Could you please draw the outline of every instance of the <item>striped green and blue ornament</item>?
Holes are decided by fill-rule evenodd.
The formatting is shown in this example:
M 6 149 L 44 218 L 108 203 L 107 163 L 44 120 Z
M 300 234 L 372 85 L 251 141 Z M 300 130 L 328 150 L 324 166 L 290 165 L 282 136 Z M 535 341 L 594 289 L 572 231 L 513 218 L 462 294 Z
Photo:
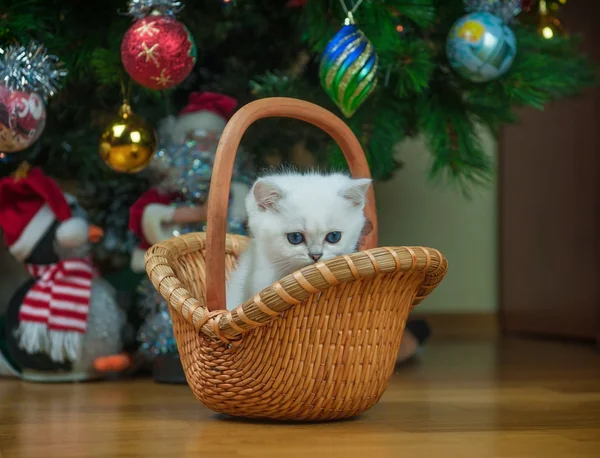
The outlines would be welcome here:
M 350 118 L 373 91 L 377 84 L 378 58 L 373 45 L 361 30 L 355 24 L 347 23 L 337 33 L 327 45 L 322 55 L 320 67 L 320 77 L 323 88 L 346 117 Z

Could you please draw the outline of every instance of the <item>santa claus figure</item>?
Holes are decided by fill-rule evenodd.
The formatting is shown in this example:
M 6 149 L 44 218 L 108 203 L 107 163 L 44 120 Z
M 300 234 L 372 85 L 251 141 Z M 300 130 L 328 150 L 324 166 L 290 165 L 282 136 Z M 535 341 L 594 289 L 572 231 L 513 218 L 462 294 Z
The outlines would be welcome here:
M 227 122 L 237 108 L 237 101 L 226 95 L 208 92 L 189 94 L 188 103 L 178 115 L 166 118 L 158 130 L 163 145 L 150 165 L 154 186 L 138 198 L 130 210 L 130 230 L 141 240 L 131 259 L 131 267 L 134 272 L 145 273 L 144 258 L 146 250 L 151 246 L 179 234 L 206 230 L 207 206 L 213 167 L 218 142 Z M 145 318 L 137 334 L 140 355 L 152 366 L 153 378 L 162 383 L 187 383 L 177 351 L 167 302 L 155 290 L 148 278 L 144 275 L 138 287 L 138 305 L 140 316 Z M 246 212 L 244 202 L 253 179 L 253 168 L 247 156 L 238 152 L 234 165 L 227 219 L 227 232 L 245 235 Z
M 197 133 L 202 134 L 211 134 L 218 138 L 223 131 L 229 119 L 233 114 L 237 107 L 237 101 L 233 98 L 222 94 L 210 92 L 192 92 L 188 98 L 188 103 L 180 112 L 178 116 L 169 116 L 161 123 L 160 130 L 160 138 L 164 138 L 173 143 L 181 143 L 192 137 Z
M 170 192 L 157 187 L 150 189 L 139 197 L 130 210 L 130 229 L 140 242 L 132 254 L 130 267 L 134 272 L 139 273 L 145 272 L 144 261 L 145 252 L 151 246 L 173 236 L 176 232 L 178 227 L 201 222 L 207 220 L 207 205 L 197 207 L 177 206 L 181 199 L 179 192 Z
M 134 235 L 140 240 L 140 244 L 132 254 L 131 267 L 134 272 L 144 272 L 144 256 L 147 249 L 151 246 L 185 231 L 180 229 L 188 224 L 200 226 L 207 221 L 207 206 L 205 198 L 191 206 L 188 199 L 173 183 L 177 181 L 167 175 L 182 173 L 174 167 L 172 170 L 156 170 L 156 185 L 141 196 L 130 209 L 130 228 Z M 179 145 L 192 141 L 196 150 L 215 152 L 221 134 L 237 106 L 237 100 L 225 95 L 210 92 L 190 93 L 187 104 L 177 117 L 171 116 L 164 120 L 159 130 L 161 139 L 168 145 Z M 231 186 L 231 195 L 227 218 L 242 225 L 246 222 L 245 198 L 250 188 L 249 180 L 236 179 L 237 175 L 235 170 Z M 197 181 L 206 180 L 209 184 L 210 176 L 202 178 L 198 176 Z M 212 168 L 212 160 L 206 165 Z M 236 164 L 241 164 L 237 159 Z

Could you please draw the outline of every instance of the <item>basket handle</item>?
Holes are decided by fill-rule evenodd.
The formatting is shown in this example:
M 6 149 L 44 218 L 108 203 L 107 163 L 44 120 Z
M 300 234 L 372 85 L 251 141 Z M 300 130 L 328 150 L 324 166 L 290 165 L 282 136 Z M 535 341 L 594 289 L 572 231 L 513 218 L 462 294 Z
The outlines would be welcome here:
M 274 97 L 253 101 L 239 109 L 228 122 L 221 136 L 215 156 L 208 200 L 206 264 L 207 268 L 206 284 L 207 298 L 207 307 L 210 312 L 226 309 L 225 243 L 226 239 L 226 224 L 228 201 L 234 161 L 242 136 L 250 125 L 260 119 L 272 117 L 282 117 L 299 119 L 320 128 L 331 136 L 342 149 L 353 178 L 370 178 L 370 170 L 361 145 L 351 130 L 341 119 L 322 107 L 302 100 L 290 98 Z M 375 248 L 377 244 L 377 222 L 374 191 L 372 186 L 368 189 L 365 216 L 372 226 L 371 232 L 365 235 L 361 241 L 360 250 Z

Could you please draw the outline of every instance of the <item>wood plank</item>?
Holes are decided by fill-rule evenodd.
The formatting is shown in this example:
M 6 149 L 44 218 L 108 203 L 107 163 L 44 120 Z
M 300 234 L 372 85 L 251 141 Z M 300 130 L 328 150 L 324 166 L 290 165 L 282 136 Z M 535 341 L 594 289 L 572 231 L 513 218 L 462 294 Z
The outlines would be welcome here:
M 71 385 L 45 385 L 3 380 L 0 384 L 0 448 L 5 458 L 36 457 L 158 457 L 261 457 L 265 458 L 298 457 L 343 457 L 414 458 L 445 457 L 527 458 L 537 456 L 548 458 L 597 458 L 600 445 L 600 354 L 591 347 L 510 339 L 501 341 L 440 342 L 427 345 L 419 363 L 398 367 L 389 388 L 378 405 L 358 419 L 334 423 L 290 425 L 239 421 L 215 415 L 194 399 L 188 387 L 155 384 L 150 379 Z

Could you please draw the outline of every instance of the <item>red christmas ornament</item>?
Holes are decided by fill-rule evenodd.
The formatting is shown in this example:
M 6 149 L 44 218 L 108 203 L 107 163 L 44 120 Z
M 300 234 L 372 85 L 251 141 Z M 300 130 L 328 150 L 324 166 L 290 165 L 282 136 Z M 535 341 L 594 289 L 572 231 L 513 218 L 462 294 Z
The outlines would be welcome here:
M 17 90 L 10 90 L 4 86 L 0 86 L 0 151 L 10 153 L 21 151 L 31 146 L 34 142 L 38 140 L 46 124 L 46 111 L 45 104 L 41 97 L 34 92 L 29 92 Z
M 180 22 L 169 16 L 157 14 L 152 14 L 135 22 L 126 33 L 121 43 L 121 56 L 125 69 L 134 81 L 143 86 L 151 89 L 162 90 L 173 87 L 181 83 L 191 72 L 195 64 L 197 55 L 195 43 L 188 29 Z

